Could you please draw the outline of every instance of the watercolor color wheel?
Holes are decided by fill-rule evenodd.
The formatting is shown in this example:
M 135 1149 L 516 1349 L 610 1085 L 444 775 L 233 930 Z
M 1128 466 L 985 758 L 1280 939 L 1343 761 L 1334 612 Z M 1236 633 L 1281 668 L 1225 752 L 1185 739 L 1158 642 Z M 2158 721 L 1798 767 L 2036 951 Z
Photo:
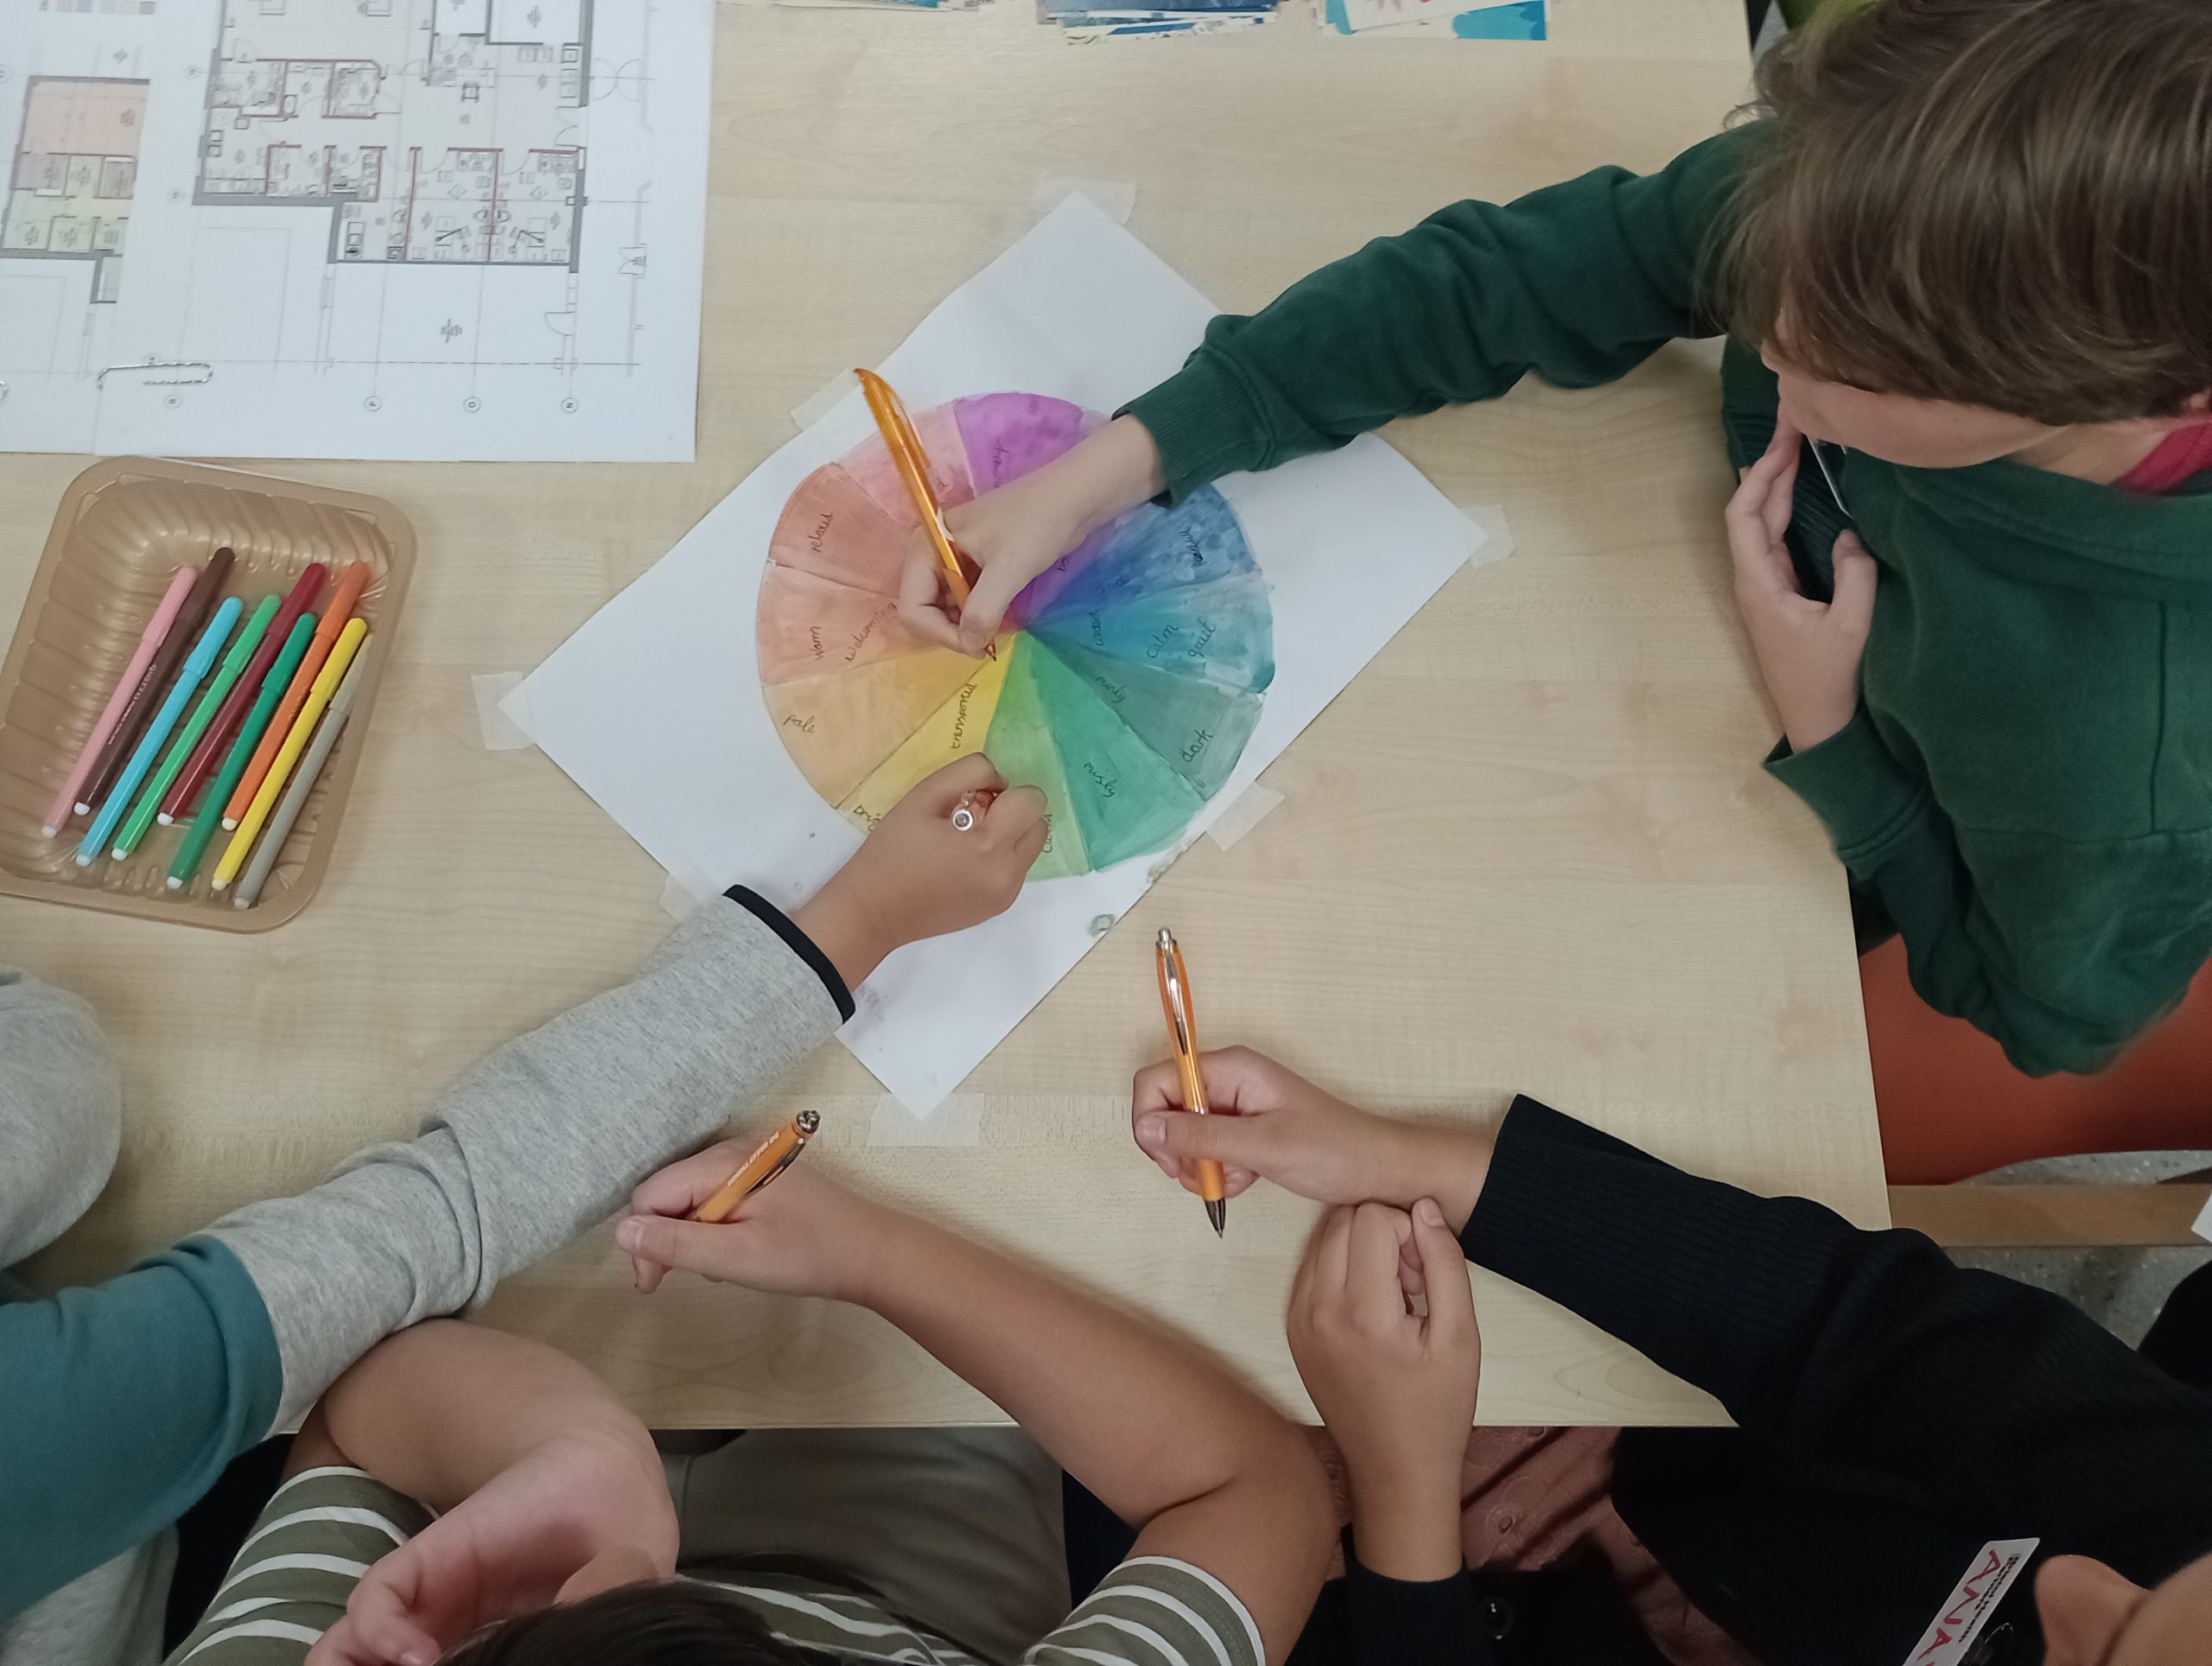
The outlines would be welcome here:
M 879 436 L 802 480 L 776 525 L 759 600 L 756 629 L 764 698 L 785 747 L 817 793 L 866 829 L 927 774 L 964 754 L 984 749 L 1011 782 L 1044 790 L 1052 834 L 1031 876 L 1044 879 L 1087 872 L 1167 847 L 1227 780 L 1253 731 L 1274 670 L 1272 620 L 1264 582 L 1228 501 L 1209 486 L 1170 510 L 1148 504 L 1094 533 L 1016 598 L 994 659 L 978 661 L 930 643 L 899 623 L 895 601 L 904 546 L 918 519 Z M 1069 448 L 1103 420 L 1069 403 L 1020 392 L 962 397 L 915 416 L 940 502 L 950 508 L 1029 472 Z

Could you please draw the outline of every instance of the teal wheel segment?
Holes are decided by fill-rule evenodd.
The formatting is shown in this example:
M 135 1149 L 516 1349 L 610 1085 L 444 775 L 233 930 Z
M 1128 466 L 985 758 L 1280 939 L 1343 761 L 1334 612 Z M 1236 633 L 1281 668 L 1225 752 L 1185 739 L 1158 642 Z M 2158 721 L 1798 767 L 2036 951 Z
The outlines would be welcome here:
M 1114 707 L 1058 653 L 1039 650 L 1033 639 L 1024 643 L 1023 665 L 1047 719 L 1089 864 L 1096 869 L 1160 849 L 1172 842 L 1204 805 L 1205 797 L 1134 731 Z
M 1196 791 L 1201 802 L 1211 798 L 1227 781 L 1259 720 L 1263 702 L 1258 694 L 1198 677 L 1180 676 L 1149 664 L 1106 657 L 1072 643 L 1033 636 L 1030 641 L 1060 661 L 1149 750 Z

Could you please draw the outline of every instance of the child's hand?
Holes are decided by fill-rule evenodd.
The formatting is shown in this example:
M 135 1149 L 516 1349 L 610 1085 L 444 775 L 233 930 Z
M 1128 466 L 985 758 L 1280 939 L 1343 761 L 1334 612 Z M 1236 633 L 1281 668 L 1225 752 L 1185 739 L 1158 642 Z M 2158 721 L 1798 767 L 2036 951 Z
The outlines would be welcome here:
M 582 1428 L 543 1444 L 370 1568 L 353 1591 L 345 1617 L 309 1651 L 306 1666 L 426 1666 L 484 1625 L 622 1584 L 672 1575 L 679 1540 L 676 1514 L 651 1442 L 643 1430 Z
M 1082 541 L 1092 529 L 1162 491 L 1159 454 L 1147 430 L 1132 417 L 1118 418 L 1045 467 L 946 512 L 946 522 L 957 550 L 981 570 L 965 607 L 955 608 L 944 588 L 941 564 L 926 531 L 918 527 L 908 545 L 900 595 L 901 618 L 919 633 L 970 655 L 981 655 L 1001 626 L 1007 608 L 1024 587 Z
M 1258 1178 L 1266 1178 L 1303 1197 L 1335 1205 L 1380 1201 L 1406 1208 L 1425 1196 L 1440 1199 L 1456 1230 L 1471 1212 L 1488 1167 L 1489 1139 L 1470 1130 L 1395 1121 L 1358 1110 L 1250 1048 L 1236 1047 L 1200 1054 L 1200 1068 L 1213 1114 L 1203 1116 L 1183 1112 L 1180 1071 L 1172 1059 L 1139 1071 L 1132 1086 L 1135 1141 L 1166 1174 L 1194 1190 L 1194 1164 L 1207 1157 L 1224 1164 L 1226 1195 L 1234 1198 Z
M 910 942 L 966 928 L 997 916 L 1012 904 L 1048 836 L 1044 795 L 1033 787 L 1009 788 L 985 756 L 972 753 L 925 778 L 884 816 L 854 855 L 792 919 L 836 967 L 849 986 L 858 986 L 891 951 Z M 950 819 L 964 794 L 996 794 L 972 829 L 961 832 Z
M 1737 600 L 1764 680 L 1793 751 L 1804 751 L 1834 735 L 1851 722 L 1858 707 L 1859 669 L 1872 615 L 1878 578 L 1877 566 L 1853 533 L 1843 532 L 1833 548 L 1834 600 L 1825 604 L 1804 596 L 1799 589 L 1784 536 L 1790 523 L 1802 435 L 1783 421 L 1767 452 L 1745 474 L 1726 512 Z
M 631 1255 L 639 1291 L 651 1294 L 671 1267 L 771 1293 L 857 1300 L 867 1292 L 870 1267 L 894 1211 L 861 1199 L 810 1167 L 805 1157 L 743 1203 L 728 1220 L 716 1224 L 690 1220 L 689 1216 L 738 1170 L 756 1141 L 728 1141 L 647 1178 L 632 1194 L 631 1217 L 618 1228 L 618 1243 Z
M 1352 1497 L 1354 1544 L 1362 1563 L 1386 1577 L 1414 1581 L 1449 1578 L 1461 1569 L 1459 1484 L 1476 1403 L 1481 1363 L 1480 1337 L 1461 1248 L 1435 1201 L 1424 1199 L 1408 1213 L 1377 1203 L 1332 1210 L 1316 1235 L 1294 1284 L 1287 1319 L 1288 1343 L 1304 1383 L 1345 1459 Z

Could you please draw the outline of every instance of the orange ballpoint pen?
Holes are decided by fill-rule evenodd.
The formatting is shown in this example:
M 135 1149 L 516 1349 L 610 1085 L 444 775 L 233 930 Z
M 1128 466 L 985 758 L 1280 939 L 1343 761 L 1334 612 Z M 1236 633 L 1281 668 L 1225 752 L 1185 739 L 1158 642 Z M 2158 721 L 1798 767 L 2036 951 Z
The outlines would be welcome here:
M 734 1173 L 695 1211 L 693 1219 L 715 1224 L 725 1221 L 745 1199 L 771 1182 L 795 1160 L 820 1127 L 818 1112 L 804 1109 L 758 1145 Z
M 1156 939 L 1156 965 L 1161 999 L 1184 1086 L 1184 1108 L 1190 1112 L 1205 1116 L 1210 1113 L 1199 1065 L 1190 981 L 1183 955 L 1171 931 L 1162 928 Z M 1204 1200 L 1207 1217 L 1217 1236 L 1224 1235 L 1226 1206 L 1224 1170 L 1218 1162 L 1206 1158 L 1198 1162 L 1198 1192 Z
M 972 589 L 930 482 L 927 455 L 896 392 L 880 376 L 856 366 L 855 372 L 890 454 L 935 549 L 949 594 L 956 607 L 965 607 Z M 995 646 L 987 646 L 986 654 L 995 658 Z

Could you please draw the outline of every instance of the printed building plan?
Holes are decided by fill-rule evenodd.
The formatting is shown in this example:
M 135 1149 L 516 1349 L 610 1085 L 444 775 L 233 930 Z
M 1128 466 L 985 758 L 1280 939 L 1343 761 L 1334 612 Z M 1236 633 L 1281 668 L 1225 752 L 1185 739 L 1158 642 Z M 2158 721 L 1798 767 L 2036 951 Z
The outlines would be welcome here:
M 331 261 L 575 265 L 584 161 L 576 116 L 588 101 L 590 0 L 435 0 L 415 19 L 389 0 L 224 0 L 222 30 L 211 73 L 197 190 L 201 203 L 257 202 L 331 207 Z
M 0 130 L 15 145 L 0 224 L 0 448 L 253 455 L 683 461 L 692 455 L 713 0 L 162 0 L 145 11 L 45 8 L 0 43 Z
M 0 207 L 0 251 L 11 257 L 70 259 L 91 262 L 90 299 L 95 302 L 113 302 L 118 291 L 121 260 L 137 166 L 138 137 L 146 103 L 147 84 L 141 80 L 41 76 L 28 83 L 4 209 Z

